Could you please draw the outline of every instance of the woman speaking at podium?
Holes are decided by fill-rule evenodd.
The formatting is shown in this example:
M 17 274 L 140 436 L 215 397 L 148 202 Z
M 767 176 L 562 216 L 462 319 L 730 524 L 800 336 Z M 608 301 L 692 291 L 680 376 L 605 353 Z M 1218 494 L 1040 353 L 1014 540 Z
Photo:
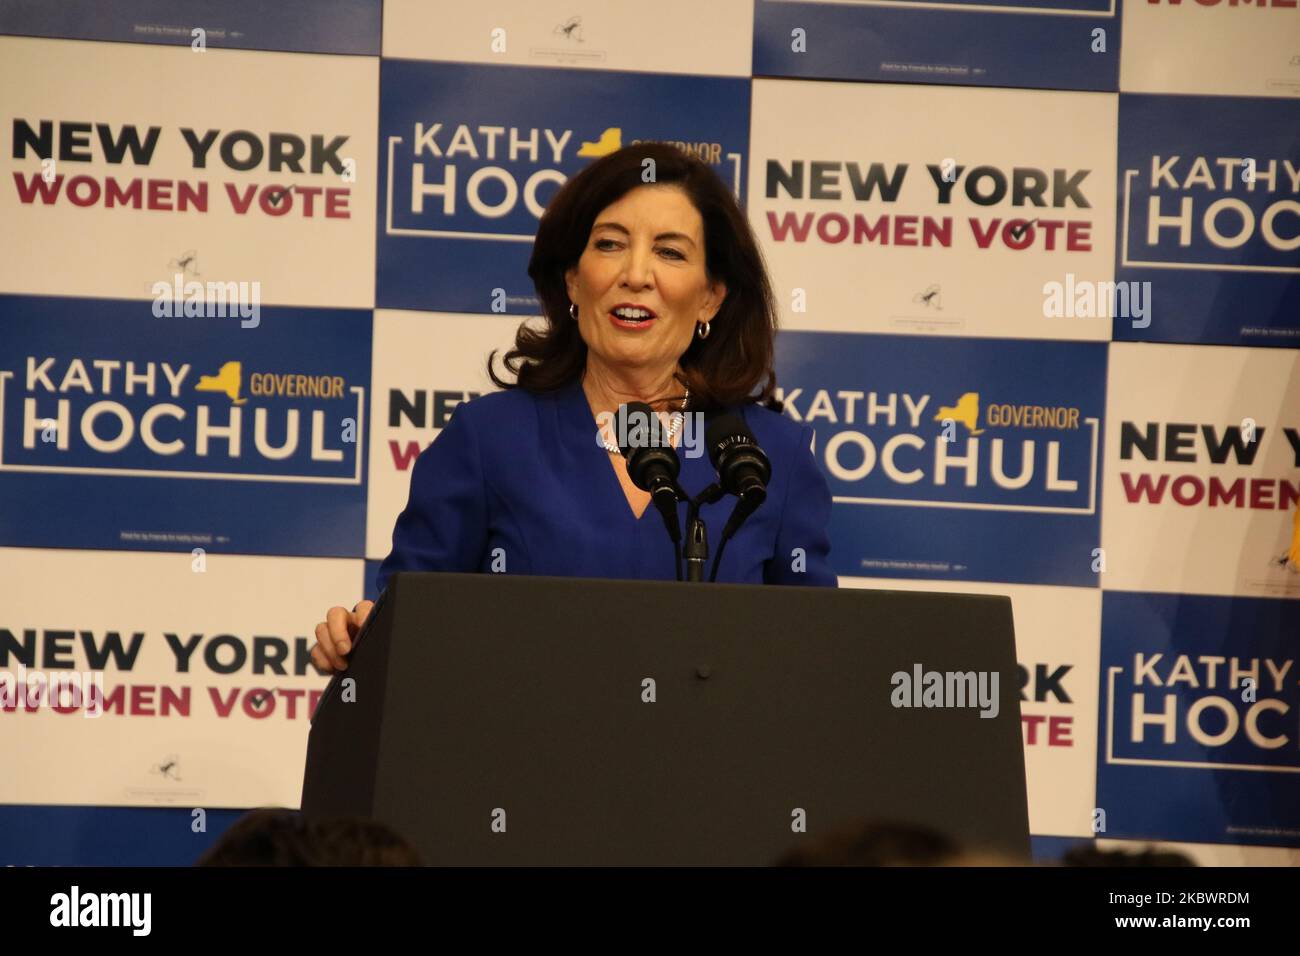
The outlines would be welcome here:
M 771 465 L 765 500 L 727 542 L 715 580 L 734 583 L 837 586 L 828 562 L 829 489 L 814 460 L 812 429 L 773 411 L 775 307 L 770 283 L 754 235 L 730 190 L 706 164 L 670 145 L 644 143 L 622 148 L 593 162 L 560 188 L 540 220 L 528 269 L 543 306 L 542 325 L 522 324 L 503 362 L 514 381 L 502 380 L 489 356 L 488 374 L 502 389 L 459 405 L 450 422 L 418 458 L 412 471 L 409 501 L 395 524 L 392 549 L 377 573 L 377 589 L 399 571 L 497 572 L 565 576 L 673 580 L 681 570 L 664 521 L 651 505 L 651 494 L 634 485 L 611 425 L 621 404 L 641 402 L 653 408 L 681 461 L 678 485 L 692 496 L 719 480 L 704 446 L 704 414 L 726 412 L 742 419 Z M 317 626 L 313 661 L 324 670 L 343 669 L 354 638 L 374 604 L 363 600 L 353 610 L 334 606 Z M 719 535 L 738 499 L 728 495 L 698 511 L 712 535 Z

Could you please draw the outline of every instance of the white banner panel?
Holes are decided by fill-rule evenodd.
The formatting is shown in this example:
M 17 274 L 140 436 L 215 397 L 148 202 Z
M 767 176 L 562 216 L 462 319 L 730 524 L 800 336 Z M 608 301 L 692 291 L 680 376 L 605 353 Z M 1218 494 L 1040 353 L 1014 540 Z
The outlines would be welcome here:
M 1102 538 L 1106 567 L 1102 580 L 1105 589 L 1228 596 L 1300 597 L 1300 354 L 1294 350 L 1237 347 L 1111 343 L 1104 460 Z
M 12 238 L 0 263 L 0 289 L 8 292 L 148 299 L 156 282 L 248 283 L 263 303 L 371 308 L 374 302 L 378 67 L 377 58 L 262 52 L 2 37 L 0 41 L 0 88 L 6 90 L 0 120 L 0 217 Z
M 754 81 L 748 211 L 771 266 L 782 322 L 787 328 L 965 336 L 1105 340 L 1110 338 L 1110 299 L 1097 289 L 1092 308 L 1075 309 L 1077 287 L 1113 280 L 1117 98 L 1115 94 L 773 80 Z
M 383 53 L 384 57 L 484 63 L 710 75 L 750 76 L 753 34 L 753 0 L 660 0 L 650 8 L 639 0 L 608 0 L 580 7 L 565 0 L 479 0 L 472 4 L 460 4 L 451 16 L 444 4 L 418 0 L 386 0 L 383 13 Z
M 327 680 L 308 663 L 316 624 L 333 604 L 351 606 L 361 593 L 362 560 L 252 557 L 215 554 L 0 549 L 0 577 L 10 584 L 0 602 L 0 779 L 0 801 L 11 803 L 245 808 L 266 805 L 299 806 L 310 713 Z M 93 717 L 95 696 L 62 696 L 65 713 L 52 708 L 37 691 L 52 675 L 87 674 L 103 683 L 102 716 Z
M 1124 5 L 1120 84 L 1121 91 L 1138 92 L 1291 97 L 1300 96 L 1300 7 L 1292 0 L 1128 0 Z

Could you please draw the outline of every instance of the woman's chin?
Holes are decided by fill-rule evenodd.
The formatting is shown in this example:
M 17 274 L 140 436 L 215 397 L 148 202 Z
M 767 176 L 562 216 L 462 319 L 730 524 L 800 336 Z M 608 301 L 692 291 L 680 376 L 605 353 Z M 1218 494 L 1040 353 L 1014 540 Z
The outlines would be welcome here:
M 652 349 L 620 344 L 615 347 L 604 351 L 602 356 L 608 364 L 615 367 L 636 368 L 642 368 L 663 360 Z

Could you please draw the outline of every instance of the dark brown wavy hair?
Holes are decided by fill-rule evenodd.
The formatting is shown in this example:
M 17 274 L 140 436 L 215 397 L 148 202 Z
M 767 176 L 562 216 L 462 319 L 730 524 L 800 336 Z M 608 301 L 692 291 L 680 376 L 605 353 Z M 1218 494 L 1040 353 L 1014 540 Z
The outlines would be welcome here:
M 702 217 L 706 250 L 705 269 L 710 282 L 724 281 L 728 292 L 712 322 L 707 340 L 694 335 L 680 362 L 679 381 L 690 389 L 692 408 L 704 410 L 755 401 L 780 410 L 775 398 L 774 337 L 777 326 L 775 303 L 764 259 L 752 231 L 730 188 L 705 163 L 670 144 L 646 142 L 627 146 L 592 162 L 561 187 L 540 219 L 528 270 L 541 302 L 543 325 L 520 324 L 513 346 L 502 359 L 515 381 L 503 380 L 495 371 L 496 350 L 488 358 L 488 375 L 501 388 L 522 387 L 534 393 L 554 392 L 581 378 L 588 350 L 571 315 L 564 275 L 582 256 L 598 213 L 644 182 L 643 160 L 654 160 L 654 184 L 673 184 L 683 189 Z

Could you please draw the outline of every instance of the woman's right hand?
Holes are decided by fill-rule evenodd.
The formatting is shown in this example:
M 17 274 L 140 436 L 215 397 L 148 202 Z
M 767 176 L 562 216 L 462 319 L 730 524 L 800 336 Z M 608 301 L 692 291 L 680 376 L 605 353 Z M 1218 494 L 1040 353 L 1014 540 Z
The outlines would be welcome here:
M 327 612 L 325 620 L 316 625 L 315 634 L 317 643 L 311 652 L 311 659 L 318 669 L 327 673 L 346 670 L 348 665 L 346 658 L 351 651 L 356 637 L 374 606 L 374 601 L 363 600 L 351 611 L 341 605 L 330 608 Z

